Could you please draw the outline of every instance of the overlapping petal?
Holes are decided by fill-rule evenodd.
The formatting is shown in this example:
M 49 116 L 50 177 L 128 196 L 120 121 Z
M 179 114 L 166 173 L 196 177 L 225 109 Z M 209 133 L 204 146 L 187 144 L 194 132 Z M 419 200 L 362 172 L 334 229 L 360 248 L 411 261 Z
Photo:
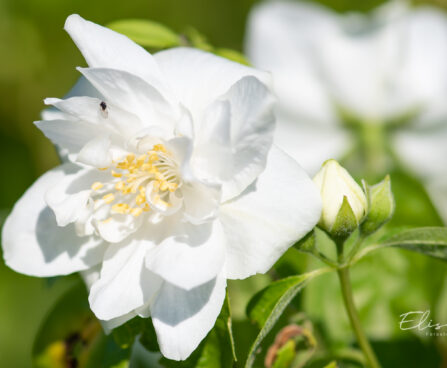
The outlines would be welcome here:
M 222 196 L 224 200 L 237 196 L 262 172 L 272 143 L 275 120 L 273 113 L 273 99 L 267 87 L 256 78 L 249 76 L 239 80 L 216 102 L 209 107 L 198 132 L 196 148 L 193 158 L 193 166 L 199 176 L 218 183 L 222 185 Z
M 53 212 L 47 205 L 44 199 L 44 193 L 65 178 L 67 170 L 71 170 L 71 164 L 66 164 L 48 172 L 38 179 L 27 191 L 17 203 L 3 226 L 2 237 L 2 243 L 5 261 L 8 266 L 17 271 L 28 275 L 39 276 L 47 276 L 64 275 L 87 269 L 102 261 L 106 245 L 100 238 L 92 236 L 86 237 L 78 237 L 75 231 L 74 225 L 59 227 L 56 222 L 56 218 Z
M 161 285 L 162 280 L 146 269 L 144 265 L 146 254 L 154 245 L 143 240 L 130 240 L 123 243 L 115 244 L 110 244 L 105 254 L 99 278 L 91 286 L 89 298 L 90 306 L 97 317 L 102 320 L 109 320 L 120 317 L 129 313 L 142 306 L 153 297 Z
M 152 320 L 155 328 L 160 349 L 163 355 L 170 359 L 179 360 L 184 360 L 195 350 L 201 341 L 212 328 L 221 310 L 225 295 L 226 280 L 222 277 L 216 277 L 216 278 L 190 290 L 186 290 L 165 282 L 162 286 L 158 295 L 151 307 Z
M 222 205 L 219 218 L 223 226 L 226 238 L 227 249 L 225 269 L 225 277 L 231 279 L 242 279 L 257 273 L 265 273 L 290 246 L 313 228 L 320 218 L 321 212 L 321 202 L 319 194 L 313 183 L 304 171 L 296 163 L 293 159 L 274 146 L 270 153 L 265 171 L 259 177 L 241 196 Z

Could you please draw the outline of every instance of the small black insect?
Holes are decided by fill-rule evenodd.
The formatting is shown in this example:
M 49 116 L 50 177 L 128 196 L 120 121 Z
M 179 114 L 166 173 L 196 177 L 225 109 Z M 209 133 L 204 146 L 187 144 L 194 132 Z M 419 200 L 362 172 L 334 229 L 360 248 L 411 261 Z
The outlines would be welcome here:
M 100 103 L 101 113 L 104 118 L 107 118 L 108 116 L 107 106 L 106 102 L 102 101 Z

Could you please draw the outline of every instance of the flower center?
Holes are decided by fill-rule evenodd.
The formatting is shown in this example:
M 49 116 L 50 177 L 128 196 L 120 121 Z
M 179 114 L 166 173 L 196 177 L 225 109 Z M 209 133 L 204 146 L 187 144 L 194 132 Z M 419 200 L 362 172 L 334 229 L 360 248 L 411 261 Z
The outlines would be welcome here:
M 113 179 L 109 183 L 94 182 L 90 188 L 96 193 L 95 210 L 105 204 L 111 205 L 111 212 L 119 214 L 130 214 L 136 217 L 140 216 L 143 212 L 147 212 L 151 210 L 151 204 L 156 206 L 167 207 L 172 206 L 169 202 L 169 194 L 175 192 L 181 183 L 177 164 L 170 153 L 163 144 L 155 144 L 152 149 L 137 157 L 136 155 L 132 153 L 127 155 L 125 159 L 115 164 L 110 172 Z

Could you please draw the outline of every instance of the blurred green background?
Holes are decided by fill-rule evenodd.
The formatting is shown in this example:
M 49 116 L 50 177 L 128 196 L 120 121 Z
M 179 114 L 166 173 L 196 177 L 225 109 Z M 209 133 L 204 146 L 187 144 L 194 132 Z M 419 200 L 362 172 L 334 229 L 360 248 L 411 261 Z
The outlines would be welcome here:
M 44 97 L 60 97 L 66 93 L 79 76 L 74 67 L 85 64 L 77 49 L 63 29 L 64 20 L 69 14 L 78 13 L 85 18 L 103 25 L 117 19 L 143 17 L 163 23 L 180 32 L 191 25 L 208 37 L 212 45 L 242 50 L 245 22 L 249 9 L 257 1 L 251 0 L 95 0 L 0 0 L 0 166 L 1 170 L 0 191 L 0 225 L 14 203 L 31 183 L 42 173 L 58 164 L 56 153 L 52 146 L 31 122 L 39 119 Z M 18 368 L 31 366 L 31 351 L 33 339 L 43 318 L 58 297 L 74 283 L 73 278 L 46 280 L 23 276 L 8 269 L 1 260 L 0 265 L 0 366 Z M 370 330 L 380 337 L 393 332 L 385 331 L 393 321 L 389 321 L 389 311 L 382 309 L 391 303 L 396 317 L 401 311 L 398 300 L 410 296 L 417 308 L 421 304 L 431 305 L 431 300 L 439 297 L 444 278 L 440 262 L 427 261 L 420 256 L 412 256 L 413 260 L 408 261 L 409 256 L 394 255 L 390 252 L 369 261 L 370 265 L 357 272 L 356 281 L 362 287 L 362 280 L 371 278 L 368 272 L 378 266 L 385 268 L 377 272 L 376 288 L 365 292 L 362 300 L 381 300 L 378 310 L 365 316 L 370 319 Z M 313 315 L 316 320 L 326 315 L 334 326 L 322 329 L 330 335 L 337 331 L 342 335 L 333 337 L 336 341 L 346 335 L 346 329 L 344 315 L 335 302 L 328 302 L 338 290 L 334 283 L 334 279 L 329 276 L 308 291 L 305 302 L 313 308 Z M 324 3 L 341 11 L 353 9 L 366 10 L 377 4 L 376 0 L 325 0 Z M 236 316 L 242 316 L 245 302 L 244 291 L 249 295 L 264 282 L 250 280 L 239 287 L 243 291 L 235 294 L 234 299 Z M 438 225 L 439 219 L 434 215 L 423 218 L 421 225 Z M 420 293 L 427 279 L 434 279 L 432 287 L 425 289 L 426 293 Z M 383 345 L 384 354 L 393 354 L 391 346 Z M 406 293 L 408 285 L 415 285 L 416 293 Z M 431 350 L 434 344 L 427 342 L 427 349 Z M 441 1 L 432 1 L 440 5 L 446 5 Z M 400 225 L 407 225 L 402 217 Z M 321 310 L 315 310 L 314 305 L 319 305 Z M 394 354 L 403 350 L 397 347 Z M 414 191 L 420 191 L 416 183 Z M 412 269 L 409 264 L 418 266 Z M 377 325 L 379 319 L 384 323 Z M 425 368 L 432 365 L 420 365 Z

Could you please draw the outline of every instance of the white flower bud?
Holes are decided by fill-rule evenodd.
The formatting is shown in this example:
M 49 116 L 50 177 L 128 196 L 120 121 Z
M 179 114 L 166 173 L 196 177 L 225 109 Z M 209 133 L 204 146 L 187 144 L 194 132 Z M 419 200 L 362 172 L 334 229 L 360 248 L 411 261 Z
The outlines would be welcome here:
M 313 180 L 319 189 L 321 194 L 323 207 L 321 217 L 318 225 L 330 234 L 336 236 L 343 236 L 348 235 L 356 229 L 366 214 L 367 210 L 367 199 L 362 189 L 342 166 L 336 160 L 327 160 L 324 164 Z

